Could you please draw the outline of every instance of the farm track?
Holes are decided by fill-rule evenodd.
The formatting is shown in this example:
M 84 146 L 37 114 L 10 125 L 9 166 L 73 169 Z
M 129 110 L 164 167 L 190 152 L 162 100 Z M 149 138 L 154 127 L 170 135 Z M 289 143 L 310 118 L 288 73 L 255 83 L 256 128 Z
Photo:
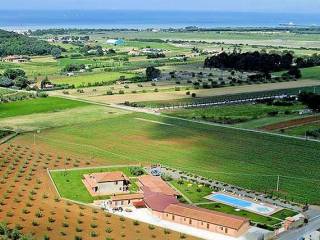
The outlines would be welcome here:
M 260 130 L 269 131 L 274 131 L 284 129 L 286 129 L 299 126 L 306 125 L 306 124 L 320 122 L 320 117 L 318 114 L 317 116 L 313 116 L 297 119 L 290 120 L 273 124 L 267 125 L 260 128 L 259 128 Z

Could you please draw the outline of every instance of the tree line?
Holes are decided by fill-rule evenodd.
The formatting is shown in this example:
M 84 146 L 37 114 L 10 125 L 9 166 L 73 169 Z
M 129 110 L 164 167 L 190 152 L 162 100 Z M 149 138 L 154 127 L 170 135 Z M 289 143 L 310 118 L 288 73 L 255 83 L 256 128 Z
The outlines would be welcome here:
M 223 52 L 217 55 L 206 58 L 204 63 L 204 67 L 209 68 L 234 69 L 240 71 L 256 71 L 266 73 L 274 72 L 275 71 L 288 70 L 292 67 L 294 57 L 291 53 L 287 52 L 282 54 L 273 53 L 269 53 L 254 51 L 256 52 L 244 52 L 246 53 L 234 52 L 229 54 L 225 52 Z
M 314 54 L 310 56 L 299 57 L 296 59 L 296 63 L 297 67 L 302 68 L 312 67 L 316 66 L 320 66 L 320 54 L 314 53 L 316 54 Z
M 52 52 L 56 53 L 60 50 L 65 50 L 55 46 L 54 46 L 44 41 L 39 40 L 26 36 L 12 32 L 5 31 L 0 29 L 0 57 L 4 57 L 10 55 L 48 55 L 52 54 Z

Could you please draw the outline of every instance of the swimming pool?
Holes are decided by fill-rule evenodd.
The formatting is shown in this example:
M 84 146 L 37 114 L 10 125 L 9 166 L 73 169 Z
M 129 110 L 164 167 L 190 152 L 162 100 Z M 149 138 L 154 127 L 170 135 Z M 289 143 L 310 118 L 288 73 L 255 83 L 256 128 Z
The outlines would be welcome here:
M 247 210 L 253 212 L 265 215 L 269 215 L 273 214 L 276 210 L 276 207 L 267 206 L 253 202 L 242 199 L 224 194 L 220 193 L 216 193 L 208 196 L 207 199 L 218 202 L 235 207 L 241 209 Z

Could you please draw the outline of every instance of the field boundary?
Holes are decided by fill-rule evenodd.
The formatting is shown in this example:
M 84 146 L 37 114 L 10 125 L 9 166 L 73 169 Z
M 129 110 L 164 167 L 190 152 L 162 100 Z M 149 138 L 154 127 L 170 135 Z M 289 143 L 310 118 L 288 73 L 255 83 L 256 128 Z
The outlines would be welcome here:
M 301 137 L 286 135 L 278 133 L 275 133 L 258 130 L 251 129 L 247 129 L 236 127 L 219 124 L 206 121 L 197 120 L 193 120 L 177 117 L 170 116 L 165 114 L 163 114 L 159 115 L 168 118 L 180 120 L 195 123 L 209 125 L 213 126 L 220 127 L 224 128 L 237 130 L 250 132 L 255 133 L 264 134 L 272 136 L 276 136 L 281 137 L 294 139 L 298 140 L 315 142 L 320 143 L 320 140 L 312 139 L 308 139 L 306 140 L 305 138 Z
M 1 145 L 8 142 L 9 141 L 19 135 L 20 134 L 16 132 L 14 133 L 13 133 L 1 139 L 0 140 L 0 145 Z
M 51 175 L 50 172 L 49 168 L 47 168 L 47 173 L 51 181 L 51 182 L 53 185 L 59 197 L 60 199 L 61 197 L 60 192 L 59 192 L 55 183 L 53 180 Z

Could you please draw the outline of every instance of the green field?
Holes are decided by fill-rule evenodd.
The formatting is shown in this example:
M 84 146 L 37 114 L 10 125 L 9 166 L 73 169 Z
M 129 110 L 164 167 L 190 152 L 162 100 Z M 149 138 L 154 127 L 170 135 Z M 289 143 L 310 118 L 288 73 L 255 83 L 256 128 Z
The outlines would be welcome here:
M 89 84 L 93 84 L 99 82 L 112 82 L 118 80 L 122 76 L 123 76 L 128 79 L 133 77 L 136 75 L 132 73 L 111 72 L 97 72 L 99 73 L 84 74 L 68 77 L 67 76 L 61 77 L 56 78 L 51 81 L 57 84 L 65 84 L 74 85 L 77 87 L 82 86 L 82 85 L 86 86 Z
M 250 189 L 271 193 L 275 196 L 280 196 L 300 202 L 319 203 L 320 186 L 319 182 L 320 160 L 318 156 L 320 149 L 320 143 L 302 141 L 293 139 L 214 126 L 193 123 L 186 121 L 164 117 L 147 115 L 140 113 L 133 113 L 116 116 L 110 119 L 46 130 L 37 135 L 37 141 L 54 149 L 54 151 L 86 158 L 94 157 L 102 160 L 107 164 L 162 163 L 176 168 Z M 33 139 L 28 133 L 15 139 L 21 143 L 28 144 Z M 280 180 L 280 192 L 275 192 L 277 179 L 277 175 L 281 175 Z
M 0 97 L 4 95 L 13 93 L 16 91 L 9 89 L 0 87 Z
M 287 110 L 287 115 L 291 114 L 295 111 L 305 107 L 299 104 L 295 104 L 291 106 L 277 106 L 262 104 L 240 104 L 238 105 L 229 105 L 214 107 L 195 108 L 187 109 L 182 109 L 171 111 L 167 111 L 166 113 L 172 116 L 180 117 L 190 119 L 197 119 L 210 121 L 214 122 L 225 123 L 233 123 L 246 122 L 252 120 L 261 118 L 268 117 L 268 113 L 275 111 L 279 112 L 279 115 L 284 115 Z
M 108 172 L 121 171 L 130 178 L 133 177 L 128 167 L 108 167 L 104 168 L 86 169 L 81 170 L 57 171 L 51 171 L 50 173 L 53 180 L 61 196 L 61 197 L 77 201 L 86 203 L 90 203 L 97 199 L 105 199 L 109 196 L 102 197 L 104 196 L 98 197 L 92 197 L 84 185 L 82 181 L 83 175 L 86 174 L 104 172 Z M 136 185 L 132 179 L 132 183 L 130 187 L 130 192 L 135 192 L 138 190 Z
M 19 116 L 32 114 L 37 113 L 57 112 L 65 109 L 69 109 L 88 105 L 89 104 L 60 98 L 51 97 L 46 98 L 41 98 L 31 99 L 15 102 L 0 104 L 0 119 L 3 118 Z
M 309 79 L 320 80 L 320 66 L 316 66 L 318 67 L 314 67 L 301 69 L 302 73 L 302 77 L 305 79 Z
M 184 181 L 182 184 L 180 182 L 176 181 L 170 181 L 170 183 L 184 195 L 193 203 L 196 203 L 207 202 L 209 201 L 203 197 L 205 197 L 211 194 L 213 190 L 206 186 L 201 185 Z
M 290 135 L 304 137 L 306 132 L 308 131 L 312 131 L 320 129 L 320 122 L 315 122 L 317 123 L 312 123 L 304 125 L 291 128 L 287 129 L 286 129 L 284 133 Z

